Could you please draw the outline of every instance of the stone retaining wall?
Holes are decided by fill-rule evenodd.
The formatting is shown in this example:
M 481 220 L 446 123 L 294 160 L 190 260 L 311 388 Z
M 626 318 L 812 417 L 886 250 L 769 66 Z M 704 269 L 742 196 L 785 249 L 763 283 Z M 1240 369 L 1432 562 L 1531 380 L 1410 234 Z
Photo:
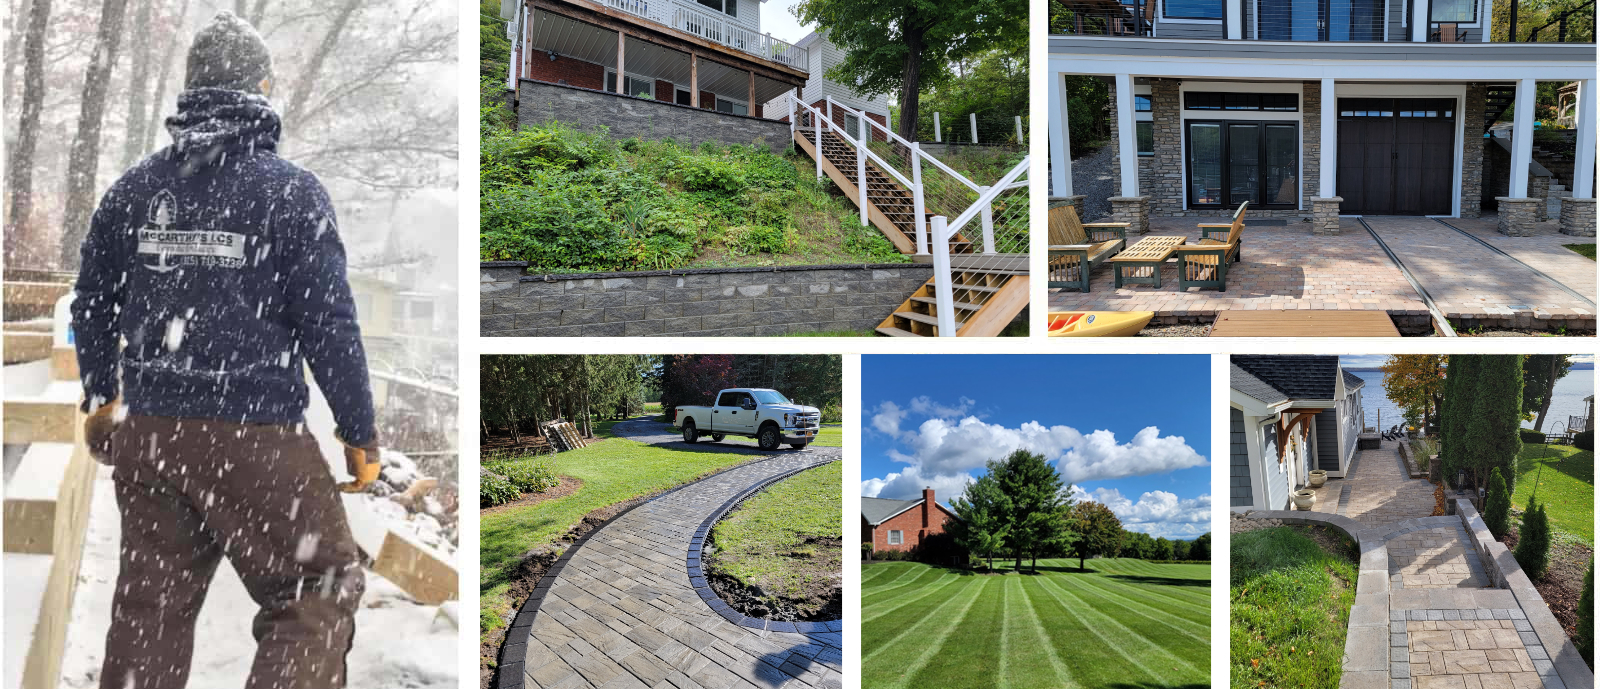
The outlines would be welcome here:
M 790 130 L 787 122 L 720 112 L 660 101 L 620 95 L 615 93 L 523 79 L 519 82 L 517 116 L 519 126 L 529 126 L 558 121 L 588 130 L 606 126 L 613 139 L 637 138 L 651 140 L 672 139 L 689 147 L 707 141 L 725 144 L 763 144 L 776 153 L 790 146 Z
M 487 262 L 480 264 L 480 334 L 484 336 L 631 336 L 760 336 L 819 331 L 871 330 L 933 275 L 931 265 L 914 263 L 599 273 L 568 275 L 526 275 L 526 262 Z

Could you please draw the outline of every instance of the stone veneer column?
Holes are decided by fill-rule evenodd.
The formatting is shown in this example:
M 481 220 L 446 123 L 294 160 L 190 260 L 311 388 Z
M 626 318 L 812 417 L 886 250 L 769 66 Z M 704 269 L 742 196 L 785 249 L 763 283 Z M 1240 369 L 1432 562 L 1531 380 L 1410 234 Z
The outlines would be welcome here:
M 1183 185 L 1183 154 L 1182 150 L 1179 93 L 1179 81 L 1171 79 L 1151 79 L 1153 154 L 1149 159 L 1148 173 L 1142 176 L 1141 193 L 1151 198 L 1151 213 L 1158 216 L 1176 216 L 1182 214 L 1185 195 Z
M 1546 202 L 1542 199 L 1526 198 L 1496 197 L 1499 205 L 1498 231 L 1508 236 L 1531 236 L 1538 217 L 1538 205 Z
M 1129 233 L 1142 235 L 1149 232 L 1150 196 L 1139 196 L 1137 197 L 1113 197 L 1109 199 L 1112 206 L 1112 222 L 1123 222 L 1130 223 Z
M 1119 129 L 1118 119 L 1115 114 L 1115 108 L 1117 101 L 1115 80 L 1108 80 L 1107 86 L 1108 90 L 1108 102 L 1112 110 L 1108 114 L 1109 138 L 1107 144 L 1112 150 L 1112 158 L 1111 165 L 1113 190 L 1120 192 L 1121 182 L 1120 149 L 1118 145 Z
M 1316 81 L 1303 82 L 1302 93 L 1302 155 L 1301 168 L 1304 172 L 1302 187 L 1302 197 L 1306 200 L 1302 210 L 1310 208 L 1314 211 L 1313 201 L 1318 198 L 1320 192 L 1321 100 L 1321 84 Z M 1337 203 L 1334 207 L 1334 216 L 1337 217 Z
M 1485 141 L 1482 136 L 1482 129 L 1486 115 L 1486 89 L 1482 83 L 1472 83 L 1467 85 L 1463 110 L 1464 134 L 1460 198 L 1461 202 L 1460 218 L 1478 218 L 1481 214 L 1481 201 L 1485 152 Z
M 1317 235 L 1341 235 L 1339 212 L 1342 197 L 1313 197 L 1311 201 L 1312 215 L 1312 234 Z
M 1560 219 L 1560 232 L 1567 235 L 1592 237 L 1596 236 L 1596 199 L 1592 198 L 1583 199 L 1564 197 L 1559 200 L 1561 204 Z
M 1050 207 L 1071 206 L 1076 209 L 1081 219 L 1083 214 L 1086 195 L 1078 194 L 1061 197 L 1050 197 L 1049 201 Z
M 1541 175 L 1535 175 L 1530 171 L 1528 198 L 1536 199 L 1540 201 L 1536 208 L 1537 212 L 1537 220 L 1542 222 L 1549 219 L 1548 214 L 1548 200 L 1550 177 Z

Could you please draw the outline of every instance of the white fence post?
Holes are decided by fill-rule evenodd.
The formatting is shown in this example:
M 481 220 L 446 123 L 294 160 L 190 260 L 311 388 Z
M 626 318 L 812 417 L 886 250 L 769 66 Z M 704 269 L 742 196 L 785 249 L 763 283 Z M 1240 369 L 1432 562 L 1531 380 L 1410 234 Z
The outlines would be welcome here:
M 935 143 L 942 143 L 942 131 L 940 121 L 940 112 L 933 112 Z
M 985 203 L 981 211 L 981 223 L 984 248 L 982 253 L 986 255 L 991 255 L 995 253 L 994 244 L 994 235 L 992 215 L 992 203 Z M 980 196 L 986 193 L 992 187 L 982 186 L 979 192 Z
M 933 251 L 933 261 L 936 293 L 937 325 L 940 337 L 953 337 L 957 335 L 954 316 L 952 279 L 947 230 L 947 218 L 941 215 L 931 218 L 932 238 L 936 247 Z
M 869 225 L 867 192 L 868 188 L 866 172 L 866 158 L 865 153 L 867 130 L 864 114 L 858 117 L 858 137 L 856 142 L 857 154 L 857 178 L 858 192 L 860 199 L 859 205 L 860 221 L 863 226 Z
M 796 130 L 797 122 L 797 117 L 795 103 L 795 99 L 792 93 L 786 94 L 789 107 L 789 120 L 791 132 L 791 142 L 792 144 Z
M 1024 145 L 1024 131 L 1020 115 L 1015 117 L 1015 122 L 1018 145 Z
M 915 254 L 928 255 L 927 221 L 925 217 L 925 206 L 921 172 L 921 163 L 920 142 L 911 142 L 914 208 L 914 222 L 917 246 Z
M 969 118 L 972 137 L 971 143 L 976 144 L 978 143 L 978 131 L 975 111 L 974 113 L 969 113 Z

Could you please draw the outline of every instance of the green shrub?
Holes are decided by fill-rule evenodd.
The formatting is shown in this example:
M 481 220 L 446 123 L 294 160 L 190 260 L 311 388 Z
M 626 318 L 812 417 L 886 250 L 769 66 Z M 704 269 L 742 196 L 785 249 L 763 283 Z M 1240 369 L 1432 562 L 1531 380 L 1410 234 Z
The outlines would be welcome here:
M 509 480 L 486 469 L 480 472 L 480 508 L 491 507 L 507 503 L 520 497 L 520 493 L 517 489 Z
M 785 254 L 794 251 L 797 240 L 793 229 L 757 225 L 730 228 L 727 244 L 728 250 L 735 255 L 751 255 L 759 253 Z
M 875 561 L 910 561 L 914 559 L 909 551 L 893 550 L 885 550 L 883 551 L 874 551 L 872 556 Z
M 722 158 L 702 155 L 686 159 L 681 163 L 684 187 L 692 191 L 714 191 L 735 192 L 745 188 L 746 183 L 743 172 L 731 162 Z
M 1519 435 L 1523 444 L 1541 444 L 1545 442 L 1545 433 L 1532 429 L 1519 429 Z
M 536 493 L 557 485 L 559 480 L 548 462 L 533 460 L 523 460 L 519 461 L 508 461 L 487 465 L 486 468 L 508 480 L 510 484 L 522 493 Z
M 1496 467 L 1491 470 L 1488 482 L 1488 489 L 1483 516 L 1484 521 L 1493 536 L 1497 540 L 1501 539 L 1506 533 L 1509 526 L 1511 498 L 1500 468 Z
M 1586 450 L 1591 451 L 1594 449 L 1593 442 L 1593 430 L 1586 430 L 1575 435 L 1574 440 L 1574 446 L 1581 450 Z
M 1528 507 L 1524 512 L 1517 545 L 1513 554 L 1519 565 L 1531 580 L 1537 581 L 1542 578 L 1548 566 L 1548 558 L 1551 539 L 1549 523 L 1543 505 L 1535 506 L 1534 499 L 1530 496 Z
M 1592 664 L 1594 657 L 1594 561 L 1592 556 L 1591 561 L 1585 576 L 1583 588 L 1578 607 L 1578 621 L 1576 633 L 1574 640 L 1583 658 Z

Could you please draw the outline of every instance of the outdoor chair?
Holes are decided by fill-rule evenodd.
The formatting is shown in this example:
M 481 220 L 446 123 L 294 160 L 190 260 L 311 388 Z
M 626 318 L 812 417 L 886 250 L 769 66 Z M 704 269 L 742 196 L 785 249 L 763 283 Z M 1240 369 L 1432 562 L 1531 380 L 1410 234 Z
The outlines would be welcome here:
M 1247 201 L 1240 204 L 1230 224 L 1198 224 L 1202 237 L 1196 244 L 1180 245 L 1174 249 L 1178 261 L 1179 287 L 1180 291 L 1193 287 L 1215 287 L 1219 292 L 1225 291 L 1228 263 L 1241 261 L 1242 255 L 1242 232 L 1244 228 L 1244 217 L 1248 205 Z M 1220 234 L 1227 228 L 1226 240 L 1221 240 L 1211 237 L 1213 233 Z
M 1462 43 L 1467 41 L 1467 29 L 1457 29 L 1458 25 L 1454 23 L 1440 23 L 1430 36 L 1430 42 Z
M 1093 268 L 1118 253 L 1125 247 L 1127 230 L 1131 223 L 1082 223 L 1074 206 L 1067 205 L 1049 209 L 1048 220 L 1048 286 L 1052 288 L 1066 288 L 1075 287 L 1086 293 L 1090 291 L 1090 275 Z

